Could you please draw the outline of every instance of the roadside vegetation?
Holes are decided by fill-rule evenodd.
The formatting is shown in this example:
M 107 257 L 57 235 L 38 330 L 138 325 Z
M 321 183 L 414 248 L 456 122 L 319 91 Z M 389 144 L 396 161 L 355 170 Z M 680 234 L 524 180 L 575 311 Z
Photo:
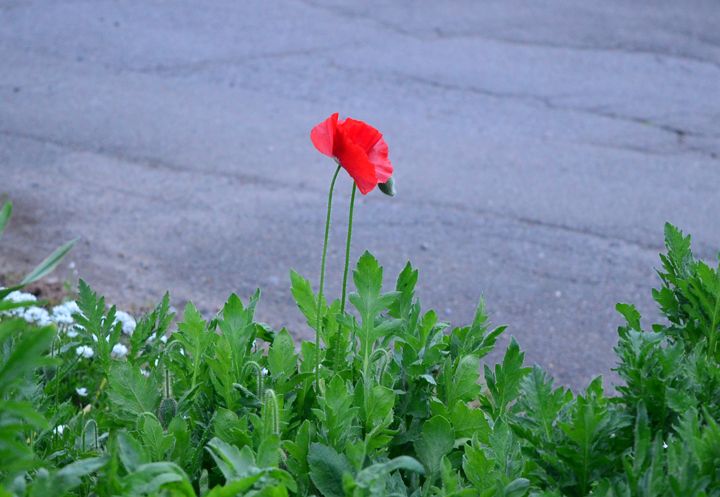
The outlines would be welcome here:
M 519 344 L 511 338 L 498 365 L 485 361 L 506 327 L 492 327 L 482 302 L 469 325 L 455 327 L 441 321 L 433 310 L 424 310 L 414 293 L 420 273 L 409 262 L 390 288 L 383 287 L 383 269 L 373 255 L 366 251 L 346 276 L 340 298 L 330 299 L 323 294 L 324 267 L 318 291 L 300 274 L 290 272 L 291 293 L 317 338 L 297 343 L 288 329 L 275 330 L 253 318 L 261 292 L 243 299 L 232 294 L 218 314 L 206 320 L 191 303 L 175 317 L 167 294 L 153 310 L 137 319 L 114 308 L 81 279 L 75 300 L 49 308 L 21 288 L 49 273 L 73 244 L 65 244 L 19 284 L 0 290 L 0 496 L 352 496 L 449 497 L 720 496 L 720 267 L 694 258 L 688 236 L 667 224 L 655 299 L 665 319 L 649 326 L 630 303 L 616 306 L 626 323 L 618 329 L 617 370 L 623 384 L 606 393 L 599 377 L 578 393 L 556 384 L 543 368 L 526 364 Z M 317 147 L 338 160 L 333 187 L 349 144 L 338 146 L 338 133 L 357 132 L 358 142 L 370 132 L 333 116 L 312 136 Z M 394 194 L 391 169 L 359 185 L 363 195 L 379 184 L 385 193 Z M 0 235 L 11 215 L 8 203 L 0 213 Z M 323 264 L 332 202 L 332 188 L 328 204 Z M 351 204 L 347 244 L 349 254 L 352 220 Z

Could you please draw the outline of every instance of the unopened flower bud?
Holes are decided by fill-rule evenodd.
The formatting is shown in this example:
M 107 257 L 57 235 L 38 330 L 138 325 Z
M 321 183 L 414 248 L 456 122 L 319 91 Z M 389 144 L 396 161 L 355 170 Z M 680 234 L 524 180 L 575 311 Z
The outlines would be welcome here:
M 164 398 L 161 402 L 158 409 L 158 418 L 163 428 L 167 429 L 168 426 L 177 413 L 178 404 L 177 401 L 171 398 Z
M 388 182 L 378 184 L 379 189 L 385 194 L 392 197 L 396 195 L 396 190 L 393 176 L 386 181 Z

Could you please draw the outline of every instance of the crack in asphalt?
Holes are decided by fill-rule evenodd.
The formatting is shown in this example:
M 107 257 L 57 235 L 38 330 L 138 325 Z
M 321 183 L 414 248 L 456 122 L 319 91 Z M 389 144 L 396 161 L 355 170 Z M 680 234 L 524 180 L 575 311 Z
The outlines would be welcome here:
M 386 30 L 400 35 L 418 40 L 426 40 L 427 38 L 405 29 L 395 24 L 378 19 L 370 15 L 344 8 L 340 6 L 329 6 L 317 3 L 310 0 L 296 0 L 300 3 L 306 6 L 327 12 L 341 18 L 354 20 L 361 19 L 372 23 Z
M 552 97 L 524 93 L 506 92 L 471 86 L 471 87 L 439 81 L 393 70 L 392 74 L 399 79 L 447 91 L 464 92 L 499 99 L 508 99 L 540 105 L 548 109 L 573 112 L 648 126 L 674 135 L 678 141 L 678 145 L 683 145 L 684 137 L 718 138 L 720 135 L 697 132 L 654 121 L 648 118 L 627 115 L 590 108 L 561 105 L 554 102 Z M 241 65 L 245 62 L 265 58 L 301 56 L 326 53 L 332 50 L 319 47 L 314 49 L 281 52 L 245 57 L 199 61 L 185 64 L 148 66 L 136 68 L 100 63 L 100 66 L 107 69 L 122 70 L 134 73 L 164 77 L 181 76 L 201 71 L 214 66 L 231 65 Z M 71 60 L 52 51 L 23 48 L 23 52 L 47 56 L 66 61 Z M 329 58 L 328 66 L 348 73 L 357 74 L 357 68 L 340 64 Z M 685 150 L 704 155 L 712 159 L 718 159 L 718 153 L 697 147 L 684 147 Z M 349 48 L 358 44 L 353 43 L 343 46 Z M 247 88 L 255 91 L 255 88 Z
M 156 74 L 160 76 L 181 76 L 199 72 L 219 66 L 241 66 L 248 62 L 269 59 L 277 59 L 312 56 L 334 51 L 334 50 L 358 47 L 360 43 L 349 43 L 331 46 L 311 47 L 304 49 L 277 51 L 239 57 L 231 57 L 215 59 L 208 59 L 184 63 L 174 64 L 160 64 L 138 67 L 123 67 L 120 69 L 146 74 Z
M 108 147 L 104 146 L 94 147 L 45 136 L 5 129 L 0 129 L 0 136 L 5 136 L 11 138 L 30 140 L 38 143 L 51 145 L 78 153 L 92 153 L 120 161 L 153 169 L 162 169 L 177 172 L 213 177 L 223 177 L 238 180 L 243 187 L 250 186 L 262 186 L 269 189 L 296 188 L 296 185 L 255 175 L 242 174 L 224 171 L 204 171 L 153 157 L 131 155 L 121 152 L 115 147 Z
M 550 110 L 557 110 L 604 118 L 646 126 L 671 134 L 676 138 L 678 144 L 683 150 L 703 155 L 714 160 L 718 160 L 717 152 L 707 150 L 697 146 L 687 146 L 684 142 L 686 137 L 710 138 L 720 138 L 720 134 L 704 133 L 675 126 L 645 117 L 635 116 L 588 107 L 581 107 L 558 104 L 555 100 L 561 96 L 546 96 L 528 93 L 506 92 L 473 86 L 464 86 L 392 70 L 393 75 L 399 79 L 447 91 L 470 93 L 497 99 L 509 99 L 539 105 Z M 268 58 L 300 57 L 330 53 L 335 50 L 355 47 L 358 43 L 349 43 L 344 45 L 331 47 L 317 47 L 268 53 L 254 56 L 204 60 L 187 63 L 138 67 L 115 65 L 97 61 L 103 68 L 164 77 L 182 76 L 199 72 L 215 66 L 232 65 L 241 65 L 246 62 Z M 336 13 L 344 17 L 359 17 L 377 22 L 384 26 L 390 24 L 379 21 L 371 16 L 361 15 L 341 9 L 319 5 L 309 0 L 297 0 L 306 5 Z M 47 56 L 66 61 L 71 60 L 51 50 L 23 47 L 21 51 Z M 356 74 L 358 69 L 350 66 L 339 64 L 332 59 L 328 59 L 330 67 L 349 73 Z M 247 88 L 256 92 L 257 88 Z M 385 72 L 379 77 L 386 77 Z
M 649 155 L 661 157 L 678 156 L 687 151 L 686 150 L 671 153 L 665 150 L 658 150 L 640 146 L 635 146 L 623 144 L 618 144 L 606 143 L 595 141 L 589 141 L 578 140 L 574 141 L 568 141 L 567 143 L 585 146 L 597 147 L 597 148 L 614 150 L 634 153 L 642 155 Z M 706 151 L 698 150 L 693 150 L 696 152 L 702 154 Z M 711 152 L 710 154 L 711 158 L 714 158 Z
M 607 46 L 597 46 L 577 44 L 552 43 L 545 40 L 526 40 L 503 37 L 474 32 L 470 33 L 451 33 L 436 29 L 437 39 L 480 39 L 509 45 L 535 47 L 586 52 L 598 52 L 617 53 L 631 55 L 648 55 L 668 59 L 701 64 L 720 70 L 720 62 L 692 55 L 681 53 L 673 53 L 649 48 L 633 47 L 625 45 Z
M 560 97 L 552 97 L 526 93 L 506 92 L 471 86 L 463 86 L 396 71 L 386 71 L 378 77 L 384 77 L 389 73 L 399 79 L 447 91 L 453 91 L 463 93 L 470 93 L 497 99 L 508 99 L 542 106 L 550 110 L 563 111 L 609 119 L 639 125 L 648 126 L 660 131 L 673 135 L 677 141 L 677 145 L 686 151 L 697 153 L 708 157 L 714 160 L 718 159 L 717 153 L 697 147 L 686 147 L 684 141 L 686 137 L 711 138 L 718 138 L 720 135 L 698 132 L 655 121 L 649 118 L 629 115 L 585 107 L 578 107 L 558 104 L 553 100 Z M 329 62 L 333 68 L 350 73 L 357 73 L 357 68 L 340 64 L 333 60 Z
M 450 208 L 457 211 L 464 212 L 470 212 L 479 215 L 491 215 L 498 218 L 513 221 L 517 223 L 533 227 L 544 228 L 549 230 L 560 231 L 571 234 L 579 235 L 602 240 L 608 242 L 616 242 L 643 250 L 656 252 L 663 247 L 661 244 L 646 243 L 642 241 L 624 237 L 618 235 L 605 233 L 585 227 L 572 226 L 565 224 L 552 222 L 520 215 L 508 214 L 490 210 L 473 207 L 468 207 L 467 205 L 452 202 L 432 201 L 428 201 L 427 204 L 435 207 Z
M 482 33 L 474 32 L 452 33 L 435 27 L 431 34 L 425 36 L 404 28 L 394 23 L 382 20 L 368 14 L 337 6 L 328 6 L 309 0 L 298 0 L 301 4 L 324 11 L 345 19 L 361 19 L 372 23 L 390 32 L 417 40 L 424 41 L 471 38 L 485 40 L 505 44 L 567 50 L 620 53 L 632 55 L 650 55 L 692 62 L 707 65 L 720 70 L 720 62 L 715 61 L 692 55 L 673 53 L 658 50 L 630 47 L 621 45 L 615 46 L 592 46 L 588 45 L 553 43 L 542 40 L 523 40 L 489 35 Z M 699 41 L 713 46 L 717 46 L 715 42 L 696 37 Z M 674 32 L 688 36 L 690 35 L 681 31 Z

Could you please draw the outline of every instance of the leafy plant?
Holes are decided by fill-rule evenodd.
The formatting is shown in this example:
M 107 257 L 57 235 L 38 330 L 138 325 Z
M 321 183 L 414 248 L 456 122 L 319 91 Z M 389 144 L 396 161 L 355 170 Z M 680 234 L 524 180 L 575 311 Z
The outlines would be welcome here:
M 626 323 L 618 329 L 618 372 L 623 380 L 615 395 L 606 394 L 599 377 L 578 394 L 556 384 L 540 366 L 528 367 L 518 343 L 511 339 L 499 364 L 486 363 L 505 327 L 491 328 L 482 302 L 469 326 L 454 327 L 440 321 L 433 311 L 423 312 L 415 291 L 419 273 L 408 263 L 389 292 L 384 285 L 384 270 L 369 252 L 362 254 L 352 274 L 354 289 L 347 298 L 353 309 L 345 309 L 345 294 L 331 303 L 301 275 L 291 272 L 291 290 L 300 311 L 317 334 L 317 341 L 295 342 L 287 329 L 275 330 L 254 319 L 259 290 L 245 302 L 233 293 L 217 316 L 204 316 L 189 302 L 175 327 L 167 294 L 156 308 L 140 319 L 131 336 L 124 333 L 116 310 L 81 280 L 72 325 L 39 327 L 0 313 L 0 496 L 68 495 L 99 496 L 322 496 L 326 497 L 533 496 L 720 496 L 720 368 L 718 361 L 720 270 L 694 258 L 688 237 L 669 224 L 666 228 L 667 253 L 661 256 L 660 288 L 652 293 L 668 321 L 645 329 L 639 312 L 629 303 L 616 306 Z M 0 209 L 0 231 L 6 225 L 10 208 Z M 6 311 L 25 304 L 0 300 Z

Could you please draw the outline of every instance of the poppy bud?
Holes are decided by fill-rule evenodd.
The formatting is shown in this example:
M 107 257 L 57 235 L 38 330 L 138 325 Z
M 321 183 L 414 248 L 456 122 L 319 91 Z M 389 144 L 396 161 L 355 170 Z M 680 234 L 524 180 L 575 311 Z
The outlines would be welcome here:
M 170 398 L 164 398 L 161 402 L 158 411 L 158 417 L 164 429 L 167 429 L 168 426 L 177 413 L 178 404 L 174 399 Z
M 379 183 L 378 186 L 380 190 L 385 194 L 392 197 L 396 195 L 396 190 L 393 176 L 391 177 L 384 183 Z

